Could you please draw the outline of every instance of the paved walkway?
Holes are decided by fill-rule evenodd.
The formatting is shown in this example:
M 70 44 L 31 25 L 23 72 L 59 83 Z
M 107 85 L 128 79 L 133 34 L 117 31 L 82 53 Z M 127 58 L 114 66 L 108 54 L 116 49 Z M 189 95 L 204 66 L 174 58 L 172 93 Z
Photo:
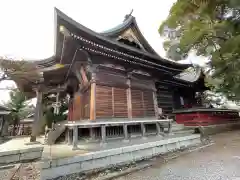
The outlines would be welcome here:
M 215 143 L 214 145 L 201 150 L 197 152 L 194 152 L 189 154 L 170 161 L 164 164 L 157 162 L 153 167 L 122 177 L 116 180 L 240 180 L 240 169 L 239 171 L 240 163 L 240 131 L 234 131 L 216 135 L 212 137 Z

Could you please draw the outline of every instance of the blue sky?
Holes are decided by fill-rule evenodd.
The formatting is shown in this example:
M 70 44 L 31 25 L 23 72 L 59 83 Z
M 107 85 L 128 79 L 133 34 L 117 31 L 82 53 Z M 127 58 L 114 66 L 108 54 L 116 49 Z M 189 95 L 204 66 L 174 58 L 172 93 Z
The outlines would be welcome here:
M 2 0 L 0 3 L 0 20 L 1 24 L 0 33 L 0 56 L 4 56 L 27 59 L 41 59 L 49 57 L 53 54 L 53 35 L 54 7 L 56 7 L 75 20 L 93 30 L 99 32 L 106 30 L 115 26 L 122 22 L 125 15 L 133 9 L 133 14 L 136 18 L 138 24 L 143 34 L 152 46 L 161 56 L 165 57 L 165 52 L 162 45 L 163 40 L 158 33 L 158 28 L 161 23 L 167 16 L 171 7 L 175 0 L 150 0 L 146 1 L 134 0 L 122 0 L 120 1 L 106 0 L 36 0 Z M 8 100 L 8 91 L 1 91 L 0 101 L 4 101 Z M 0 88 L 13 85 L 13 83 L 4 81 L 0 83 Z M 199 58 L 192 57 L 192 61 L 199 61 Z

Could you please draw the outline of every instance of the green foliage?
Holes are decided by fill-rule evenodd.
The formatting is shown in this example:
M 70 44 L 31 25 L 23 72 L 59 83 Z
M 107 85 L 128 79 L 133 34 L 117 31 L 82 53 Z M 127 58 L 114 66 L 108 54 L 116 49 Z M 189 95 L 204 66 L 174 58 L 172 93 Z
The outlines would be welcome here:
M 10 100 L 4 105 L 11 111 L 10 116 L 10 123 L 16 125 L 18 124 L 20 120 L 26 118 L 32 111 L 33 110 L 29 107 L 27 101 L 26 103 L 26 98 L 23 92 L 19 91 L 18 89 L 14 89 L 9 93 L 10 95 Z
M 167 37 L 166 48 L 170 53 L 174 47 L 179 49 L 178 56 L 172 56 L 177 60 L 182 57 L 186 57 L 190 51 L 195 51 L 197 55 L 211 57 L 212 68 L 215 70 L 206 80 L 208 85 L 215 90 L 221 92 L 229 98 L 234 99 L 240 99 L 240 72 L 238 69 L 240 65 L 240 0 L 178 0 L 171 8 L 169 16 L 161 25 L 159 29 L 159 33 Z M 174 46 L 168 46 L 174 43 Z

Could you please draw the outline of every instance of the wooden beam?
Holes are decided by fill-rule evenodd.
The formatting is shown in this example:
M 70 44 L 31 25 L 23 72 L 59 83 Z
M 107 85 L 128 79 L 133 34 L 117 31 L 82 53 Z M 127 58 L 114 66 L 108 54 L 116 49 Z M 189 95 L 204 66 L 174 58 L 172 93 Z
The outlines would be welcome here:
M 154 108 L 155 112 L 155 116 L 158 120 L 159 113 L 158 115 L 158 107 L 157 96 L 156 91 L 153 91 L 153 96 Z
M 144 91 L 141 92 L 142 105 L 144 117 L 146 117 L 146 112 L 144 98 Z
M 113 111 L 112 117 L 115 117 L 115 113 L 114 102 L 114 87 L 112 87 L 112 113 Z
M 96 75 L 94 71 L 92 74 L 91 86 L 90 97 L 90 120 L 95 120 L 96 118 Z
M 128 76 L 127 83 L 129 87 L 127 89 L 127 100 L 128 114 L 128 118 L 131 119 L 132 119 L 132 103 L 131 88 L 131 81 L 129 77 Z
M 38 91 L 40 85 L 41 87 L 41 91 L 43 94 L 52 93 L 56 93 L 65 91 L 67 87 L 67 83 L 63 83 L 65 84 L 53 86 L 49 86 L 44 84 L 36 85 L 33 86 L 33 89 L 35 92 Z

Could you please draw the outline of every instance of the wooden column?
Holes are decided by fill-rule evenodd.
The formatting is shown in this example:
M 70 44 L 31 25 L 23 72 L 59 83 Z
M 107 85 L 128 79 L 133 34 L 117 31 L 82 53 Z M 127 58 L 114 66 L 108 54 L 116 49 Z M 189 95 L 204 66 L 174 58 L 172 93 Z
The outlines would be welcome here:
M 0 118 L 0 138 L 2 135 L 4 123 L 4 117 L 3 119 L 4 115 L 3 114 Z
M 171 134 L 172 132 L 172 121 L 169 121 L 168 128 L 168 134 Z
M 90 140 L 95 140 L 95 135 L 94 128 L 91 128 L 89 129 L 90 133 Z
M 73 146 L 72 150 L 76 150 L 77 149 L 78 137 L 78 127 L 76 126 L 74 126 L 73 131 Z
M 146 128 L 144 123 L 141 123 L 141 124 L 142 138 L 144 138 L 145 140 L 146 136 Z
M 123 125 L 124 137 L 124 142 L 129 142 L 129 138 L 128 131 L 127 124 L 125 124 Z
M 42 101 L 43 93 L 40 88 L 39 86 L 36 90 L 36 94 L 37 98 L 36 106 L 35 110 L 34 121 L 32 128 L 32 133 L 30 138 L 30 142 L 34 142 L 36 141 L 36 137 L 39 133 L 39 130 L 40 132 L 42 126 L 41 122 L 42 114 Z
M 106 127 L 107 126 L 103 125 L 101 127 L 101 138 L 102 136 L 101 142 L 103 145 L 106 141 Z
M 114 98 L 114 87 L 112 87 L 112 116 L 114 119 L 115 115 L 115 111 Z
M 160 136 L 164 136 L 164 134 L 163 130 L 160 125 L 159 122 L 156 122 L 157 135 Z
M 94 71 L 92 74 L 91 84 L 90 99 L 90 120 L 95 120 L 96 118 L 96 75 Z
M 68 121 L 73 121 L 73 98 L 70 94 L 70 97 L 68 105 Z
M 127 81 L 128 88 L 127 89 L 127 100 L 128 114 L 128 118 L 131 119 L 132 119 L 132 103 L 131 88 L 131 83 L 130 76 L 128 76 Z
M 67 136 L 68 140 L 67 138 L 68 145 L 71 145 L 72 143 L 73 138 L 72 140 L 73 134 L 73 130 L 69 128 L 68 127 Z
M 153 92 L 153 100 L 154 104 L 155 116 L 158 120 L 159 117 L 158 109 L 158 105 L 157 96 L 156 89 L 154 89 Z
M 68 127 L 66 127 L 65 134 L 65 143 L 68 144 Z

